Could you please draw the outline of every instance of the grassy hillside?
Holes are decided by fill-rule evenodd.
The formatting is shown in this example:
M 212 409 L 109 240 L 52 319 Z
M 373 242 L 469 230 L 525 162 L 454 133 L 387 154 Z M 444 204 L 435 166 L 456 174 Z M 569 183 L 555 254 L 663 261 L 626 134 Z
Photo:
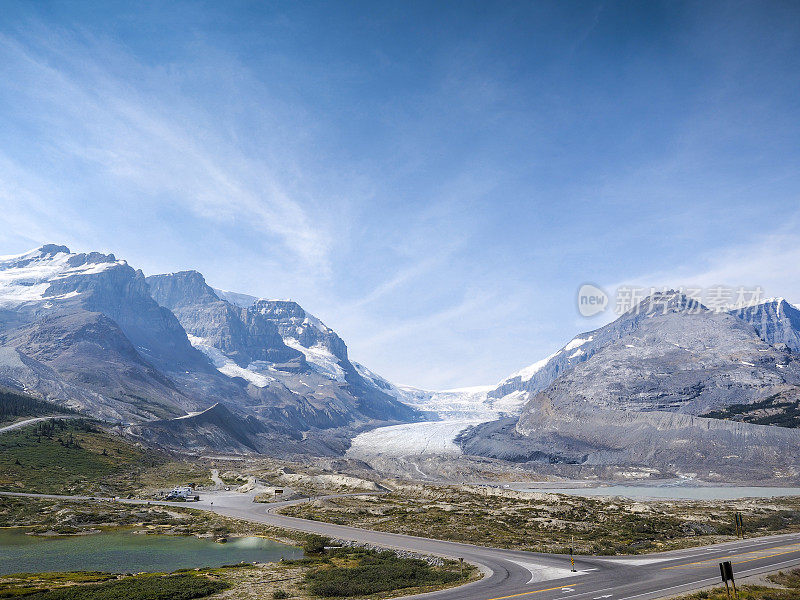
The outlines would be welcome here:
M 23 394 L 6 389 L 0 388 L 0 424 L 4 424 L 11 423 L 26 417 L 33 417 L 62 414 L 69 414 L 75 412 L 70 409 L 65 408 L 52 403 Z
M 42 422 L 20 429 L 0 434 L 0 489 L 8 491 L 23 491 L 45 493 L 98 493 L 111 490 L 114 478 L 120 475 L 145 459 L 145 454 L 142 450 L 120 438 L 110 435 L 87 420 L 54 420 Z
M 20 429 L 0 434 L 0 490 L 38 493 L 116 495 L 123 496 L 149 490 L 169 488 L 178 484 L 192 483 L 202 485 L 210 483 L 209 470 L 206 466 L 183 460 L 177 460 L 159 451 L 143 448 L 124 438 L 106 431 L 97 423 L 82 419 L 60 420 L 56 419 L 30 425 Z

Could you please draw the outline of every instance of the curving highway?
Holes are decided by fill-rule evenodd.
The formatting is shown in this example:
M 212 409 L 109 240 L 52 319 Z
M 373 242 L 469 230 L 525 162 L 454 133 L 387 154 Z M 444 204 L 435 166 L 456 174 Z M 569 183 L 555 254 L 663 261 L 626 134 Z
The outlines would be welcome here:
M 49 420 L 62 419 L 67 419 L 86 418 L 82 416 L 70 415 L 51 415 L 53 416 L 48 416 L 32 418 L 16 422 L 6 426 L 0 427 L 0 434 L 16 430 L 37 423 Z
M 723 560 L 732 561 L 737 578 L 800 566 L 800 534 L 781 535 L 740 540 L 704 547 L 654 554 L 619 557 L 576 556 L 574 574 L 570 569 L 569 556 L 497 549 L 425 538 L 380 532 L 280 515 L 275 512 L 297 501 L 262 504 L 252 502 L 252 495 L 233 492 L 205 493 L 202 500 L 190 506 L 233 518 L 387 548 L 462 559 L 480 567 L 485 575 L 481 580 L 459 587 L 412 597 L 436 600 L 500 600 L 521 599 L 550 600 L 559 598 L 573 600 L 646 600 L 675 596 L 720 583 L 718 563 Z M 89 498 L 76 496 L 59 496 L 0 492 L 0 494 L 80 500 Z M 123 502 L 142 504 L 143 500 L 119 500 Z

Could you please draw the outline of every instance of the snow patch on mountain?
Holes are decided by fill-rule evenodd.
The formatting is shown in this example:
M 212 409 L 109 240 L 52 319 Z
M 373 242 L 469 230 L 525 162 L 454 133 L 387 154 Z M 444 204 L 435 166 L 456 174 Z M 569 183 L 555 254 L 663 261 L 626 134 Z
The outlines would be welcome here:
M 305 317 L 303 321 L 303 327 L 311 326 L 324 333 L 330 334 L 335 332 L 331 328 L 324 324 L 321 320 L 310 313 L 306 312 Z
M 523 381 L 528 381 L 538 372 L 547 365 L 548 362 L 560 354 L 562 350 L 556 352 L 512 374 L 508 379 L 520 378 Z
M 591 335 L 585 338 L 577 337 L 570 341 L 563 349 L 563 351 L 568 351 L 579 347 L 588 342 L 592 341 L 595 337 Z
M 496 399 L 490 397 L 487 401 L 493 410 L 500 415 L 509 416 L 514 416 L 518 415 L 529 398 L 529 393 L 521 390 L 517 390 Z
M 245 294 L 224 290 L 216 288 L 212 288 L 213 292 L 221 299 L 225 300 L 236 306 L 243 308 L 250 308 L 258 299 L 257 297 Z
M 339 382 L 345 382 L 345 372 L 339 364 L 339 359 L 320 343 L 310 347 L 303 346 L 297 339 L 290 337 L 284 337 L 284 342 L 286 345 L 302 352 L 311 368 L 324 376 Z
M 217 370 L 229 377 L 237 377 L 242 378 L 258 387 L 267 387 L 275 378 L 260 373 L 249 367 L 256 366 L 254 362 L 246 368 L 241 367 L 232 360 L 224 355 L 221 351 L 212 345 L 204 338 L 188 334 L 186 335 L 193 346 L 205 354 L 212 362 Z
M 540 371 L 553 359 L 565 352 L 576 349 L 588 342 L 594 340 L 592 335 L 585 338 L 577 337 L 572 340 L 564 347 L 552 354 L 514 373 L 500 384 L 519 377 L 522 382 L 526 382 L 532 379 L 534 375 Z M 568 358 L 573 358 L 583 354 L 583 350 L 577 350 Z

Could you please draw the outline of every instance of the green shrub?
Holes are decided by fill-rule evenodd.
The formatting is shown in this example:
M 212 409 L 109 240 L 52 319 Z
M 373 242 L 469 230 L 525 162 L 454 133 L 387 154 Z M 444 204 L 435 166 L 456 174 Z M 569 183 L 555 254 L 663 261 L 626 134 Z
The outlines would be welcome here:
M 221 591 L 229 587 L 228 583 L 192 574 L 180 574 L 168 576 L 149 575 L 132 577 L 96 584 L 64 587 L 35 593 L 25 596 L 26 600 L 117 600 L 123 598 L 127 600 L 191 600 L 204 597 Z
M 277 600 L 281 600 L 286 599 L 290 597 L 288 593 L 282 589 L 278 589 L 273 592 L 273 599 Z
M 102 431 L 91 423 L 83 420 L 51 420 L 8 432 L 0 436 L 0 485 L 4 489 L 43 493 L 53 493 L 78 492 L 95 493 L 101 484 L 106 485 L 108 481 L 139 464 L 144 455 L 142 451 L 126 441 Z
M 312 594 L 324 597 L 347 597 L 367 595 L 388 591 L 412 587 L 450 583 L 459 580 L 459 573 L 435 570 L 423 560 L 399 558 L 392 552 L 383 552 L 376 555 L 364 556 L 357 567 L 338 567 L 318 569 L 307 574 L 306 579 Z
M 317 535 L 310 535 L 303 541 L 303 548 L 306 553 L 311 554 L 320 554 L 324 552 L 326 546 L 329 546 L 331 542 L 330 538 Z

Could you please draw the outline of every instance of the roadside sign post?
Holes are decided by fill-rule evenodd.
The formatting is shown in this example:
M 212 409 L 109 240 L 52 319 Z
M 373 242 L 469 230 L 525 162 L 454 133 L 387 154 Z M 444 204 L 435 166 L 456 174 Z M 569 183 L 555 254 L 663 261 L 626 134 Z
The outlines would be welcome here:
M 726 588 L 727 597 L 730 599 L 730 591 L 728 583 L 727 573 L 725 563 L 719 563 L 721 578 Z
M 575 568 L 574 557 L 574 534 L 571 538 L 570 554 L 571 564 L 571 570 L 572 572 L 576 572 Z
M 728 581 L 730 581 L 736 598 L 738 599 L 738 592 L 736 589 L 732 565 L 731 561 L 720 562 L 719 564 L 722 581 L 725 583 L 727 595 L 730 599 L 730 589 L 728 585 Z
M 463 579 L 463 566 L 464 560 L 461 556 L 459 559 L 460 569 L 460 578 Z
M 737 532 L 739 536 L 743 539 L 744 538 L 744 534 L 743 519 L 741 513 L 736 512 L 736 516 Z

